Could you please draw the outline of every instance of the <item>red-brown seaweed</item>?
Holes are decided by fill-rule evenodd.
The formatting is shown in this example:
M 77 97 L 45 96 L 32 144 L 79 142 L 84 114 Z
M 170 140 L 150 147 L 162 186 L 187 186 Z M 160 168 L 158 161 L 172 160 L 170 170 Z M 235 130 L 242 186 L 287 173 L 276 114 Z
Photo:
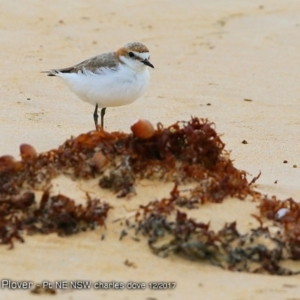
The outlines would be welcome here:
M 149 246 L 155 254 L 163 256 L 177 254 L 189 258 L 208 262 L 228 270 L 285 275 L 295 274 L 299 271 L 287 270 L 281 266 L 281 262 L 288 259 L 300 260 L 300 205 L 292 199 L 281 201 L 274 196 L 269 198 L 254 190 L 253 184 L 258 180 L 260 173 L 248 184 L 245 171 L 236 169 L 219 135 L 214 128 L 214 124 L 205 119 L 193 118 L 187 122 L 178 122 L 166 128 L 160 122 L 154 132 L 148 123 L 133 127 L 133 134 L 114 132 L 110 133 L 103 130 L 93 131 L 69 139 L 57 149 L 38 154 L 31 145 L 23 144 L 20 148 L 21 160 L 17 161 L 10 155 L 0 157 L 0 243 L 13 246 L 13 239 L 24 242 L 24 232 L 45 234 L 56 232 L 62 236 L 73 234 L 100 226 L 104 226 L 107 215 L 112 207 L 107 203 L 92 198 L 87 194 L 86 204 L 76 204 L 75 200 L 61 194 L 51 195 L 51 180 L 60 174 L 80 179 L 98 178 L 99 188 L 111 189 L 119 198 L 136 194 L 135 187 L 140 179 L 171 181 L 175 183 L 169 197 L 152 201 L 138 208 L 133 225 L 126 221 L 120 236 L 120 241 L 134 230 L 133 239 L 140 241 L 141 234 L 147 237 Z M 184 209 L 199 209 L 208 202 L 221 203 L 228 197 L 234 197 L 244 201 L 247 197 L 258 204 L 258 212 L 253 216 L 260 224 L 244 235 L 240 233 L 235 222 L 228 222 L 218 231 L 213 231 L 209 224 L 190 218 Z M 195 184 L 185 194 L 178 187 L 188 183 Z M 271 222 L 279 230 L 272 234 L 267 225 Z M 35 189 L 44 191 L 41 199 L 36 200 Z

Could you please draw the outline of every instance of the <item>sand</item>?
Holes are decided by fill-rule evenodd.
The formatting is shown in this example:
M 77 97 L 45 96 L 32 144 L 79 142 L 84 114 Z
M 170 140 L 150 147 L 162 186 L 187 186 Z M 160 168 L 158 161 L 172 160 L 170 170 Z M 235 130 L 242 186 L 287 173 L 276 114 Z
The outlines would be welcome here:
M 113 50 L 130 41 L 144 42 L 151 51 L 151 61 L 156 68 L 151 71 L 151 81 L 144 96 L 133 104 L 119 108 L 107 108 L 106 130 L 129 132 L 131 124 L 138 118 L 148 119 L 154 124 L 160 122 L 167 126 L 179 120 L 189 120 L 191 115 L 206 118 L 215 123 L 237 168 L 247 170 L 249 179 L 262 172 L 257 189 L 263 193 L 285 199 L 289 197 L 300 200 L 300 169 L 298 136 L 300 131 L 299 74 L 299 21 L 300 1 L 267 0 L 263 1 L 156 1 L 52 1 L 48 3 L 35 0 L 14 2 L 2 0 L 0 4 L 0 34 L 2 59 L 0 129 L 2 137 L 0 155 L 9 154 L 19 159 L 19 145 L 24 142 L 34 145 L 39 153 L 56 148 L 68 138 L 93 129 L 92 113 L 93 107 L 77 99 L 58 78 L 48 77 L 39 72 L 53 68 L 67 67 L 93 55 Z M 8 251 L 6 246 L 0 247 L 2 272 L 1 279 L 34 281 L 79 280 L 129 282 L 150 282 L 155 281 L 176 282 L 176 288 L 165 291 L 142 290 L 102 291 L 91 289 L 83 291 L 59 291 L 55 298 L 63 299 L 194 299 L 297 299 L 300 293 L 299 276 L 286 277 L 228 272 L 213 266 L 173 256 L 163 259 L 153 255 L 145 243 L 134 243 L 128 238 L 119 243 L 120 228 L 111 226 L 104 243 L 99 238 L 104 229 L 64 238 L 55 235 L 26 237 L 26 244 L 15 243 L 15 250 Z M 249 217 L 256 209 L 254 204 L 230 200 L 222 205 L 212 204 L 206 207 L 203 218 L 212 222 L 216 228 L 235 220 L 243 226 L 254 221 Z M 53 190 L 83 199 L 85 190 L 115 204 L 114 195 L 100 190 L 94 182 L 75 182 L 67 178 L 56 178 Z M 139 199 L 123 200 L 125 209 L 129 209 L 140 201 L 148 201 L 168 195 L 171 184 L 138 188 Z M 14 291 L 3 288 L 1 297 L 7 299 L 29 299 L 35 297 L 26 290 Z M 124 208 L 119 204 L 112 218 L 124 215 Z M 134 262 L 136 268 L 123 265 L 126 259 Z

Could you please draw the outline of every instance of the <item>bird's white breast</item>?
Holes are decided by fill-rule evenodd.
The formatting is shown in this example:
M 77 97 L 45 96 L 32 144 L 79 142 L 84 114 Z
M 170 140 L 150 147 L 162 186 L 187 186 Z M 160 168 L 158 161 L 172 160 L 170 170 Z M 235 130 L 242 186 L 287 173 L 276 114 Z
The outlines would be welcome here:
M 142 95 L 147 85 L 150 76 L 147 67 L 144 68 L 138 72 L 121 63 L 117 69 L 113 70 L 109 68 L 101 68 L 95 73 L 85 69 L 84 72 L 74 73 L 58 73 L 57 76 L 61 77 L 68 85 L 73 92 L 81 99 L 95 105 L 97 104 L 101 107 L 109 107 L 125 105 L 133 102 Z

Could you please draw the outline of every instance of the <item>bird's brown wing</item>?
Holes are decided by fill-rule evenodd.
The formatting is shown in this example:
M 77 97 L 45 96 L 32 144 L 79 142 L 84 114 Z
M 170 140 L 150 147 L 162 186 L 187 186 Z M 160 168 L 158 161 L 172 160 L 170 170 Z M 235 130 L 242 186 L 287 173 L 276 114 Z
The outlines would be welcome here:
M 80 71 L 88 70 L 92 72 L 96 72 L 99 68 L 103 67 L 103 68 L 107 67 L 108 68 L 116 68 L 119 63 L 119 61 L 115 52 L 108 52 L 110 53 L 105 53 L 88 59 L 78 64 L 71 67 L 59 69 L 54 69 L 52 70 L 48 71 L 47 70 L 48 76 L 55 76 L 57 72 L 64 73 L 77 73 Z

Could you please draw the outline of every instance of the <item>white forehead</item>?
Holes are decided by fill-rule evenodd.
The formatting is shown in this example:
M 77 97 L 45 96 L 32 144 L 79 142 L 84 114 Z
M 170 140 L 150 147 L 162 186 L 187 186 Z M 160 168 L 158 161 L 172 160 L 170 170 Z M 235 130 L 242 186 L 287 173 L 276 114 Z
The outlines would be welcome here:
M 141 52 L 131 51 L 133 52 L 135 56 L 140 57 L 142 60 L 149 59 L 150 55 L 150 53 L 148 52 Z

